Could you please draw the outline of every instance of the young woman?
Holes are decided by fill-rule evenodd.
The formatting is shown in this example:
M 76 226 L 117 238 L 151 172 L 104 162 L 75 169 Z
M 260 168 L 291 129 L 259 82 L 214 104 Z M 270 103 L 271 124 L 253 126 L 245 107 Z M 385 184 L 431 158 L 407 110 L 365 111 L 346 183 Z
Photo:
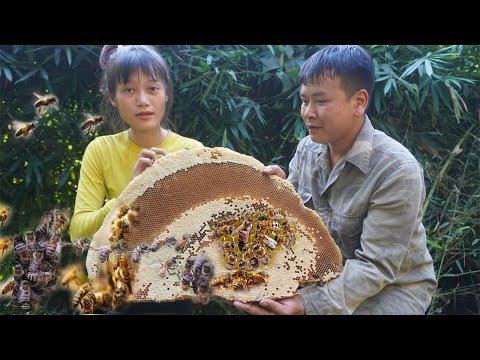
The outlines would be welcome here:
M 119 46 L 105 45 L 102 50 L 99 63 L 103 70 L 101 89 L 104 98 L 105 124 L 117 134 L 98 137 L 87 146 L 83 157 L 76 199 L 75 208 L 70 227 L 70 234 L 73 242 L 84 237 L 91 238 L 100 227 L 116 200 L 131 180 L 153 164 L 157 156 L 162 156 L 182 149 L 203 147 L 202 143 L 192 139 L 180 136 L 167 128 L 168 115 L 172 107 L 173 97 L 173 86 L 169 69 L 163 58 L 152 47 L 141 45 Z

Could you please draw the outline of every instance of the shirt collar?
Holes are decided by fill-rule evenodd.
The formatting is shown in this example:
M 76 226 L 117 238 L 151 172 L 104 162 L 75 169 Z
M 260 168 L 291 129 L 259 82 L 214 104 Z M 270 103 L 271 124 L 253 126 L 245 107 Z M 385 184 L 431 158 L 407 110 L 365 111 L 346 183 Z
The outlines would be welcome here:
M 363 173 L 367 173 L 369 166 L 373 145 L 373 141 L 374 129 L 367 115 L 365 115 L 364 123 L 353 144 L 349 151 L 345 155 L 345 160 L 351 163 L 360 169 Z
M 359 168 L 363 173 L 367 173 L 373 146 L 373 139 L 374 129 L 366 113 L 364 123 L 352 146 L 344 156 L 345 161 L 347 161 Z M 329 169 L 329 158 L 328 146 L 325 144 L 319 144 L 312 141 L 309 136 L 304 148 L 318 154 L 317 158 L 320 165 L 326 169 Z

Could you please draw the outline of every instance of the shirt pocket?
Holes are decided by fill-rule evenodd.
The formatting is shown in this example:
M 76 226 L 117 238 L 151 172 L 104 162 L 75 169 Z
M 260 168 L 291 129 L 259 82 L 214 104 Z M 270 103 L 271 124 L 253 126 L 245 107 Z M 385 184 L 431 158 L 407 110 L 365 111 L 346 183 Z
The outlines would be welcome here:
M 332 232 L 332 236 L 337 242 L 339 246 L 342 251 L 343 256 L 347 258 L 353 258 L 356 249 L 360 248 L 360 239 L 363 229 L 363 217 L 346 217 L 338 214 L 334 214 L 332 220 L 331 224 Z

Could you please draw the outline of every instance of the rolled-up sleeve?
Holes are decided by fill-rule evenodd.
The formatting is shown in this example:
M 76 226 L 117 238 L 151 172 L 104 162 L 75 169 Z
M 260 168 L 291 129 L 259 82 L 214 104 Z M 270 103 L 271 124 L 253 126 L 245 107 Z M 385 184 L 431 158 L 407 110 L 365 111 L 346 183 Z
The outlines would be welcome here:
M 355 250 L 354 258 L 347 260 L 342 273 L 336 278 L 321 286 L 314 285 L 303 288 L 300 292 L 307 314 L 352 314 L 359 305 L 367 299 L 373 297 L 384 288 L 396 280 L 414 233 L 421 223 L 421 207 L 425 196 L 423 178 L 421 167 L 415 162 L 393 163 L 380 181 L 377 189 L 372 193 L 367 215 L 363 221 L 363 229 L 360 239 L 360 247 Z M 401 306 L 401 302 L 390 306 Z M 402 309 L 396 309 L 398 313 L 402 313 Z

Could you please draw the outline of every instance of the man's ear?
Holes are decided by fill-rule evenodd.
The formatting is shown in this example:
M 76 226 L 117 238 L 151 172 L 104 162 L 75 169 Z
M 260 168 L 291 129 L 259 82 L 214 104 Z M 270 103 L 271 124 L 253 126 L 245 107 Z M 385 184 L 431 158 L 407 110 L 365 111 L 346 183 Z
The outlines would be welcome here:
M 110 98 L 110 100 L 111 104 L 115 107 L 117 107 L 117 105 L 116 101 L 112 98 Z
M 369 95 L 367 91 L 364 89 L 362 89 L 353 95 L 354 108 L 354 112 L 355 116 L 362 117 L 363 117 L 366 111 L 368 105 Z
M 166 95 L 165 98 L 165 102 L 167 103 L 169 99 L 168 95 Z

